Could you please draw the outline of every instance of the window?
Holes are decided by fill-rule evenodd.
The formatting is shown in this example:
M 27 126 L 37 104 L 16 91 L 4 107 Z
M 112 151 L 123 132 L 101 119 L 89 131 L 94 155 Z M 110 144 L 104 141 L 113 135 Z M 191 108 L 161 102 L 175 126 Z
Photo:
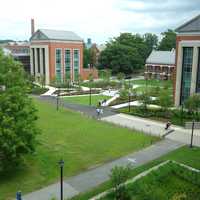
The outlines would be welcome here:
M 182 76 L 181 93 L 181 104 L 189 97 L 190 93 L 191 79 L 192 69 L 193 53 L 193 48 L 191 47 L 184 47 L 183 50 L 183 55 L 182 72 Z
M 62 78 L 61 80 L 61 68 L 62 58 L 61 49 L 56 49 L 56 80 L 59 82 L 61 82 Z
M 74 70 L 74 80 L 77 81 L 79 77 L 79 64 L 80 66 L 79 61 L 79 50 L 75 49 L 74 52 L 73 60 L 74 64 L 73 62 Z
M 197 77 L 196 88 L 196 92 L 199 93 L 200 93 L 200 48 L 198 48 L 198 53 L 199 51 L 198 56 L 198 66 Z
M 70 80 L 70 76 L 71 62 L 71 53 L 70 49 L 66 49 L 65 52 L 65 78 L 66 80 Z

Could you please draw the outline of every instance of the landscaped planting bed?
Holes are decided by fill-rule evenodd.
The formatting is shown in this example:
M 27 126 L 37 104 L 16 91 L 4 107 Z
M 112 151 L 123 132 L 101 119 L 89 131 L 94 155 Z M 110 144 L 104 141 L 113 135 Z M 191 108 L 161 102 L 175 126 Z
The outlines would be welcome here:
M 144 165 L 132 169 L 130 177 L 134 177 L 139 174 L 167 160 L 172 160 L 183 163 L 197 169 L 200 169 L 200 148 L 194 147 L 195 148 L 190 148 L 188 146 L 182 147 L 160 158 L 150 162 Z M 83 194 L 81 194 L 76 197 L 72 198 L 74 200 L 84 200 L 89 199 L 96 195 L 109 189 L 112 187 L 110 181 L 107 181 L 99 186 Z M 167 185 L 167 181 L 166 179 L 166 183 Z
M 126 199 L 143 200 L 147 199 L 150 200 L 168 200 L 179 199 L 198 200 L 200 197 L 200 172 L 194 171 L 182 166 L 177 163 L 170 162 L 160 167 L 156 170 L 151 172 L 147 175 L 131 183 L 126 186 L 126 192 L 130 198 Z M 112 193 L 101 199 L 102 200 L 114 200 L 114 194 Z
M 191 121 L 194 119 L 199 122 L 200 118 L 200 114 L 192 115 L 189 113 L 183 110 L 180 110 L 176 109 L 170 110 L 170 109 L 166 111 L 166 110 L 159 108 L 152 108 L 144 109 L 144 107 L 140 107 L 132 106 L 131 107 L 130 113 L 128 107 L 121 108 L 117 111 L 119 112 L 136 116 L 141 117 L 147 118 L 164 122 L 166 122 L 170 120 L 171 123 L 175 125 L 184 126 L 185 124 L 185 122 Z

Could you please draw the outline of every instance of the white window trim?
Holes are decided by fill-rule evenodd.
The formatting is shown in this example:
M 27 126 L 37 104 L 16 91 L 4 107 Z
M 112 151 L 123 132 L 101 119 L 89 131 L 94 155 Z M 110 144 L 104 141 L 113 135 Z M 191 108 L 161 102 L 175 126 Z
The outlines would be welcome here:
M 56 68 L 56 63 L 57 65 L 56 60 L 56 51 L 59 50 L 61 51 L 61 82 L 63 82 L 63 71 L 62 67 L 63 69 L 63 64 L 62 59 L 63 61 L 62 56 L 62 48 L 55 48 L 55 75 L 57 75 Z

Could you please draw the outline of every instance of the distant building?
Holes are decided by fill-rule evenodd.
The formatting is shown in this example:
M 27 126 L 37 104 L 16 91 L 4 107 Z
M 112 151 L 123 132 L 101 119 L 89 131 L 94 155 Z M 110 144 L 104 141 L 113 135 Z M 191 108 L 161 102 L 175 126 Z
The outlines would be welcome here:
M 178 106 L 184 103 L 187 98 L 191 95 L 195 93 L 200 93 L 200 15 L 197 16 L 179 27 L 175 30 L 177 32 L 176 43 L 176 69 L 174 85 L 174 95 L 175 105 Z
M 146 61 L 145 68 L 145 78 L 150 79 L 157 79 L 166 80 L 170 80 L 172 79 L 175 66 L 175 50 L 173 49 L 170 51 L 159 51 L 153 50 L 149 56 Z
M 64 31 L 44 29 L 40 29 L 34 33 L 30 39 L 31 65 L 31 73 L 36 77 L 44 76 L 46 84 L 48 84 L 52 81 L 64 82 L 66 79 L 70 80 L 75 81 L 79 79 L 79 75 L 82 75 L 83 67 L 83 40 L 79 36 L 74 33 L 70 31 Z
M 29 42 L 9 42 L 3 46 L 5 52 L 5 48 L 6 49 L 10 52 L 9 54 L 13 56 L 15 60 L 19 61 L 21 62 L 23 66 L 25 71 L 28 73 L 30 73 L 30 51 L 29 46 L 30 46 Z

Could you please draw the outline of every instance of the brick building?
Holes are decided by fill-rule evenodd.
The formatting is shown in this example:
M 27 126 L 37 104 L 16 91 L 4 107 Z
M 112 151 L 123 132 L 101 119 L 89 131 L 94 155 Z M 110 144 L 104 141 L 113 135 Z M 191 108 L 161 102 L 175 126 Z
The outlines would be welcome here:
M 29 42 L 9 42 L 2 47 L 6 49 L 9 50 L 11 56 L 12 55 L 14 59 L 21 62 L 23 66 L 25 71 L 28 73 L 30 73 L 30 55 L 29 46 Z
M 35 76 L 36 80 L 38 80 L 43 76 L 45 80 L 45 84 L 49 84 L 52 82 L 57 81 L 62 83 L 68 80 L 73 81 L 77 81 L 81 77 L 83 80 L 88 79 L 90 74 L 92 74 L 94 78 L 98 78 L 98 71 L 95 69 L 83 69 L 83 50 L 84 46 L 83 39 L 73 32 L 69 31 L 65 31 L 45 29 L 40 29 L 35 32 L 34 24 L 34 20 L 32 18 L 31 23 L 31 33 L 32 35 L 30 39 L 30 54 L 31 74 Z
M 146 61 L 145 68 L 145 78 L 150 79 L 169 80 L 171 80 L 173 76 L 175 65 L 175 50 L 173 49 L 170 51 L 159 51 L 153 50 L 149 56 Z
M 176 43 L 176 72 L 174 78 L 174 97 L 175 105 L 178 106 L 182 104 L 189 96 L 195 93 L 200 93 L 200 15 L 198 15 L 198 16 L 187 22 L 176 29 L 177 34 Z

